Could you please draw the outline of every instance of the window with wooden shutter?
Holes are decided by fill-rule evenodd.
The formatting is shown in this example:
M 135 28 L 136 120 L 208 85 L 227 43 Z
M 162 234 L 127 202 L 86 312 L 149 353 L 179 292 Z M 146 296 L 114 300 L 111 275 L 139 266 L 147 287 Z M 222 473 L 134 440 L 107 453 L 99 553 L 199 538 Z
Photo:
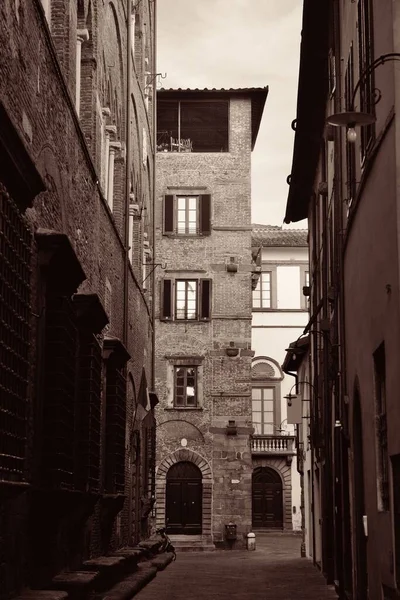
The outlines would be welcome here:
M 163 234 L 174 234 L 174 195 L 165 195 L 164 199 L 164 203 Z
M 209 194 L 199 195 L 178 195 L 165 195 L 163 209 L 163 231 L 164 235 L 190 236 L 211 235 L 211 197 Z
M 211 235 L 211 196 L 208 194 L 200 196 L 199 217 L 199 226 L 200 234 L 205 235 Z
M 200 279 L 200 311 L 199 318 L 202 320 L 206 320 L 210 319 L 211 315 L 211 290 L 212 280 L 208 279 Z
M 160 315 L 161 320 L 168 320 L 173 318 L 172 310 L 172 279 L 165 279 L 161 281 L 161 317 Z

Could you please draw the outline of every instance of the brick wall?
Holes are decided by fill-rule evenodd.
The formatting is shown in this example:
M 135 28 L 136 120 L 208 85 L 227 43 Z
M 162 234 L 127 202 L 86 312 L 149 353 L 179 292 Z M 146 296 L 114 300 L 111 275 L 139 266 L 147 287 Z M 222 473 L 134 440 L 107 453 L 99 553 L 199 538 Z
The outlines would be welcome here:
M 111 108 L 107 123 L 116 124 L 118 139 L 125 144 L 126 29 L 122 4 L 96 1 L 76 3 L 53 0 L 50 32 L 39 0 L 17 3 L 12 0 L 4 0 L 0 10 L 0 100 L 47 189 L 38 195 L 25 213 L 32 232 L 40 228 L 50 229 L 67 235 L 87 277 L 78 291 L 96 293 L 109 313 L 108 335 L 124 340 L 124 279 L 125 159 L 122 152 L 115 169 L 115 214 L 111 213 L 101 189 L 100 107 Z M 139 274 L 128 268 L 128 315 L 126 347 L 131 357 L 126 367 L 132 389 L 128 394 L 126 422 L 126 499 L 121 514 L 111 522 L 110 545 L 105 549 L 101 528 L 101 500 L 94 506 L 93 514 L 84 515 L 78 505 L 74 515 L 64 518 L 48 551 L 54 554 L 56 570 L 79 566 L 80 560 L 138 540 L 141 520 L 138 498 L 143 492 L 141 466 L 131 464 L 133 429 L 142 435 L 141 422 L 148 410 L 136 411 L 137 395 L 144 372 L 150 388 L 152 377 L 150 290 L 144 294 Z M 37 512 L 29 490 L 0 504 L 0 521 L 9 525 L 1 527 L 0 546 L 1 598 L 10 598 L 33 580 L 32 560 L 40 564 L 39 540 L 37 535 L 46 517 L 43 507 Z M 141 136 L 144 128 L 151 139 L 141 88 L 133 70 L 132 77 L 132 97 L 137 119 L 132 114 L 132 181 L 136 182 L 139 197 L 147 203 L 149 209 L 142 226 L 151 233 L 152 155 L 148 145 L 150 177 L 143 163 Z M 76 119 L 75 106 L 76 30 L 84 26 L 89 29 L 90 40 L 82 45 L 81 120 Z M 33 294 L 32 310 L 34 314 L 32 335 L 33 355 L 42 313 L 37 258 L 34 254 L 32 290 Z M 34 484 L 35 447 L 30 437 L 28 447 L 26 483 Z M 31 422 L 34 431 L 37 400 L 33 384 L 29 396 Z M 77 537 L 72 544 L 70 530 L 77 528 Z M 135 245 L 134 256 L 142 256 L 142 248 Z M 32 381 L 36 381 L 38 373 L 32 368 Z M 41 366 L 39 358 L 34 355 L 33 364 Z M 106 297 L 107 284 L 112 292 Z M 8 578 L 3 586 L 4 572 Z M 77 3 L 82 10 L 77 15 Z M 32 530 L 32 519 L 37 521 Z
M 251 477 L 252 469 L 249 442 L 251 427 L 250 373 L 251 359 L 251 299 L 250 163 L 251 100 L 245 97 L 230 99 L 230 153 L 157 153 L 156 235 L 157 261 L 165 263 L 165 270 L 157 270 L 158 284 L 156 291 L 156 316 L 160 317 L 160 283 L 163 278 L 212 278 L 212 319 L 208 322 L 173 322 L 156 321 L 156 372 L 160 406 L 158 410 L 158 491 L 157 516 L 159 526 L 165 518 L 165 475 L 170 460 L 176 461 L 176 453 L 180 451 L 182 437 L 187 443 L 187 452 L 194 452 L 211 467 L 212 475 L 212 508 L 206 516 L 203 511 L 203 535 L 212 537 L 214 543 L 224 543 L 225 525 L 232 521 L 238 525 L 238 546 L 243 545 L 246 533 L 251 530 Z M 178 193 L 211 193 L 211 235 L 200 237 L 176 237 L 162 235 L 163 201 L 165 194 Z M 202 356 L 202 407 L 198 410 L 175 409 L 168 404 L 172 392 L 168 387 L 168 356 Z M 226 427 L 232 418 L 238 426 L 237 436 L 226 436 Z M 239 349 L 237 357 L 228 357 L 225 351 L 231 342 Z M 226 272 L 226 263 L 231 261 L 231 256 L 238 267 L 236 274 Z M 211 530 L 205 526 L 211 522 Z

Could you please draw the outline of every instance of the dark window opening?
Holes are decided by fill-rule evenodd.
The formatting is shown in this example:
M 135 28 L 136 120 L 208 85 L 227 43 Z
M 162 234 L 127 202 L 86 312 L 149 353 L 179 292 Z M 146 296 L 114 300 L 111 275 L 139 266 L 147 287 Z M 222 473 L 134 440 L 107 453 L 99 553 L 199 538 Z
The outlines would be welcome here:
M 51 487 L 69 489 L 74 489 L 74 445 L 75 423 L 75 396 L 77 384 L 77 350 L 78 332 L 76 324 L 75 312 L 70 298 L 63 296 L 48 294 L 46 305 L 45 406 L 43 415 L 44 457 L 44 477 L 46 484 Z
M 376 420 L 376 432 L 377 456 L 378 462 L 377 467 L 378 483 L 380 502 L 380 509 L 385 511 L 389 510 L 389 475 L 388 452 L 387 424 L 386 403 L 386 377 L 385 354 L 385 347 L 383 343 L 374 354 L 374 372 L 375 394 Z
M 157 112 L 157 151 L 162 152 L 229 152 L 229 124 L 228 113 L 229 103 L 225 101 L 193 101 L 159 100 Z
M 108 493 L 123 493 L 125 485 L 125 431 L 126 409 L 126 380 L 122 369 L 117 367 L 112 360 L 107 363 L 106 380 L 106 421 L 105 434 L 106 438 L 105 443 L 105 488 Z
M 346 180 L 348 198 L 347 196 L 348 209 L 350 209 L 353 200 L 354 200 L 356 192 L 356 162 L 355 145 L 347 142 L 346 145 L 346 174 L 347 182 Z M 346 110 L 352 110 L 351 105 L 351 100 L 354 87 L 354 69 L 353 46 L 351 46 L 345 77 L 345 102 Z
M 373 70 L 365 76 L 361 76 L 371 65 L 373 61 L 373 41 L 372 18 L 372 5 L 371 0 L 360 0 L 358 4 L 358 26 L 359 34 L 358 38 L 359 48 L 359 69 L 361 78 L 360 93 L 360 111 L 372 114 L 375 112 L 374 103 L 374 72 Z M 372 124 L 365 127 L 361 127 L 361 155 L 364 157 L 373 141 L 375 134 L 375 126 Z
M 19 481 L 24 480 L 27 430 L 27 396 L 29 373 L 29 351 L 31 308 L 31 289 L 30 285 L 31 265 L 31 234 L 15 204 L 0 184 L 0 220 L 1 224 L 0 239 L 0 480 Z
M 100 455 L 101 433 L 101 388 L 102 354 L 101 347 L 97 339 L 91 332 L 80 332 L 79 341 L 79 352 L 78 361 L 79 377 L 78 398 L 76 414 L 77 450 L 76 471 L 77 489 L 95 492 L 99 490 L 100 482 Z

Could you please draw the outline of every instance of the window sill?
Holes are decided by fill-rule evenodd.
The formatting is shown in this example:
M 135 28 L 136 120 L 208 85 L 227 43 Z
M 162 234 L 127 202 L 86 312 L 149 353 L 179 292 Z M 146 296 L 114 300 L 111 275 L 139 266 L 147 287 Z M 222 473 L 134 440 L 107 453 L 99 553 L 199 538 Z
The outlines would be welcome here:
M 156 150 L 157 155 L 181 155 L 185 156 L 192 155 L 197 155 L 220 154 L 230 154 L 231 152 L 230 150 L 226 150 L 202 151 L 180 151 L 182 152 L 167 150 Z
M 206 233 L 185 234 L 173 233 L 165 233 L 163 232 L 162 236 L 167 238 L 182 239 L 201 239 L 205 237 L 209 237 L 211 233 L 212 232 Z
M 164 319 L 160 318 L 160 321 L 168 323 L 185 323 L 183 324 L 191 323 L 195 324 L 204 323 L 208 323 L 212 320 L 210 319 L 171 319 Z
M 252 308 L 252 312 L 282 312 L 280 313 L 288 312 L 293 313 L 304 312 L 308 312 L 308 308 L 291 309 L 287 308 L 288 309 L 282 308 Z
M 175 407 L 167 407 L 163 409 L 166 411 L 196 411 L 200 412 L 204 410 L 203 409 L 202 407 L 187 407 L 185 406 L 181 407 L 177 407 L 173 406 Z

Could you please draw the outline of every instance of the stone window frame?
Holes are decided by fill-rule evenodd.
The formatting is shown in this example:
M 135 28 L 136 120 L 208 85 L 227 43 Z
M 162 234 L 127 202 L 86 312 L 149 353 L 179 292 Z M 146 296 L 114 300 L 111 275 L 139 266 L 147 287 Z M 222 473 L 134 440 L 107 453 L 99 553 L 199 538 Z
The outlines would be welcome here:
M 252 311 L 263 311 L 270 310 L 276 308 L 276 269 L 269 268 L 263 270 L 260 274 L 256 289 L 252 292 Z M 263 306 L 263 300 L 262 296 L 263 290 L 263 285 L 262 283 L 263 275 L 269 275 L 269 306 Z M 254 297 L 258 287 L 260 287 L 260 306 L 254 306 Z
M 252 389 L 259 389 L 264 390 L 269 389 L 273 389 L 273 426 L 274 430 L 273 433 L 268 434 L 266 433 L 254 433 L 255 436 L 277 435 L 281 435 L 281 432 L 279 430 L 281 423 L 281 382 L 279 381 L 269 379 L 263 379 L 265 380 L 252 381 Z M 253 409 L 252 411 L 252 419 L 253 417 Z
M 282 400 L 281 393 L 281 383 L 284 377 L 279 363 L 270 357 L 266 356 L 258 356 L 253 358 L 252 363 L 252 367 L 261 362 L 271 365 L 273 367 L 276 374 L 274 377 L 270 377 L 263 375 L 259 377 L 252 375 L 251 384 L 252 389 L 257 388 L 263 389 L 268 388 L 274 388 L 274 433 L 269 435 L 281 435 L 279 429 L 282 423 L 281 418 L 282 409 L 281 404 Z M 269 434 L 253 434 L 256 435 L 267 435 Z
M 198 355 L 166 355 L 167 367 L 166 381 L 167 387 L 166 406 L 165 410 L 188 411 L 202 411 L 204 404 L 204 368 L 203 364 L 204 360 L 204 356 Z M 196 406 L 175 406 L 175 369 L 179 366 L 192 367 L 196 368 L 197 372 L 196 388 L 197 398 Z

